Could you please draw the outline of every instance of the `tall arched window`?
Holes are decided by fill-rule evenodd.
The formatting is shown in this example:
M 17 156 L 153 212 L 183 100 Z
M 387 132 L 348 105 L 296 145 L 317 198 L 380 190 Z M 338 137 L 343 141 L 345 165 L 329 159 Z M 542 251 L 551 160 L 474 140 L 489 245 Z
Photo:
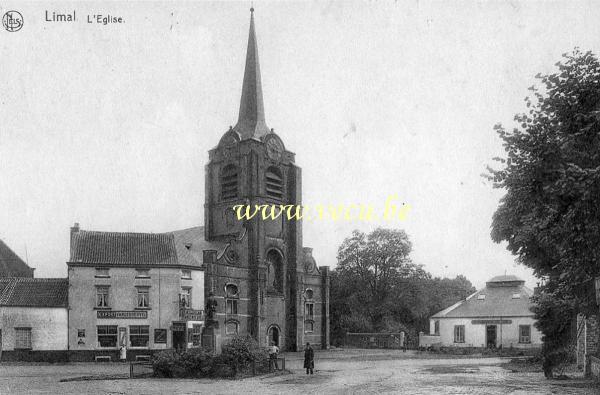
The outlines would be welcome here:
M 234 165 L 228 165 L 222 170 L 220 179 L 221 185 L 221 199 L 224 200 L 233 199 L 238 197 L 238 168 Z
M 280 170 L 274 167 L 268 167 L 265 177 L 266 185 L 266 192 L 268 197 L 280 200 L 283 198 L 283 178 L 281 174 Z
M 267 268 L 267 291 L 283 292 L 283 259 L 280 253 L 276 249 L 272 249 L 268 251 L 266 258 Z

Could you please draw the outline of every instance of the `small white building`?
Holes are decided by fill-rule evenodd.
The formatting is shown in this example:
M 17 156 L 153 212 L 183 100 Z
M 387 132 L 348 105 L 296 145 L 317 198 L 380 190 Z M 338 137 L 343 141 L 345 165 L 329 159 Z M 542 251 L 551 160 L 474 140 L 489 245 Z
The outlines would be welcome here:
M 5 361 L 66 361 L 68 349 L 67 331 L 68 327 L 68 280 L 64 278 L 39 278 L 11 277 L 9 278 L 0 278 L 0 360 Z
M 537 348 L 542 346 L 541 334 L 534 325 L 535 321 L 530 298 L 534 292 L 524 285 L 524 281 L 512 275 L 505 275 L 492 278 L 486 283 L 486 287 L 476 292 L 465 299 L 437 313 L 430 318 L 430 335 L 420 335 L 420 343 L 422 347 L 434 344 L 446 347 L 477 347 L 496 348 L 501 346 L 505 348 Z

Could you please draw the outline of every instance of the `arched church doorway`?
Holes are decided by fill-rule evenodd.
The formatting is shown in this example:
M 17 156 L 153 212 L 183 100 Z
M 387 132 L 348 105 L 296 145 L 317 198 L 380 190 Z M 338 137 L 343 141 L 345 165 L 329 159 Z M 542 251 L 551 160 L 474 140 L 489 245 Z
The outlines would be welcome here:
M 278 327 L 274 326 L 271 326 L 268 331 L 268 341 L 269 345 L 273 344 L 279 347 L 280 345 L 280 335 Z

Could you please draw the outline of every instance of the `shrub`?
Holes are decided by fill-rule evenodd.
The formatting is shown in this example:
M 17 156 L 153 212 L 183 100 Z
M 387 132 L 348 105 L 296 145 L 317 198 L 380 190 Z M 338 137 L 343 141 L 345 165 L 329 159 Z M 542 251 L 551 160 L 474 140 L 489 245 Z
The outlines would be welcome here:
M 236 373 L 250 368 L 251 364 L 257 361 L 263 361 L 268 359 L 268 354 L 267 350 L 259 346 L 255 340 L 249 336 L 235 336 L 227 343 L 222 346 L 222 352 L 218 357 L 218 363 L 226 365 L 232 368 Z
M 207 377 L 211 372 L 212 360 L 214 359 L 210 353 L 204 349 L 200 348 L 193 348 L 182 353 L 178 353 L 173 351 L 165 351 L 155 354 L 152 361 L 154 375 L 160 377 Z

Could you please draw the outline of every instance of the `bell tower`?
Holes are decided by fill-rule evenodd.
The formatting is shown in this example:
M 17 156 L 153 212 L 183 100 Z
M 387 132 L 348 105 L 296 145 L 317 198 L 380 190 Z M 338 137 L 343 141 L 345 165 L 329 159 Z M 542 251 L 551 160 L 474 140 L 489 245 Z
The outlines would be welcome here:
M 301 169 L 294 164 L 295 154 L 285 149 L 282 139 L 266 124 L 253 9 L 251 13 L 248 43 L 238 119 L 236 125 L 225 132 L 216 147 L 209 151 L 209 161 L 205 169 L 205 239 L 209 241 L 229 243 L 239 258 L 235 264 L 228 264 L 227 272 L 230 277 L 248 278 L 247 329 L 263 346 L 275 341 L 283 349 L 296 349 L 301 343 L 298 332 L 298 311 L 303 308 L 298 295 L 298 283 L 303 273 L 302 236 L 301 222 L 295 219 L 288 219 L 285 212 L 276 218 L 264 220 L 260 213 L 250 219 L 239 220 L 233 207 L 237 205 L 249 205 L 252 213 L 257 206 L 271 205 L 301 205 Z M 208 275 L 206 293 L 215 288 L 214 281 L 210 282 Z

